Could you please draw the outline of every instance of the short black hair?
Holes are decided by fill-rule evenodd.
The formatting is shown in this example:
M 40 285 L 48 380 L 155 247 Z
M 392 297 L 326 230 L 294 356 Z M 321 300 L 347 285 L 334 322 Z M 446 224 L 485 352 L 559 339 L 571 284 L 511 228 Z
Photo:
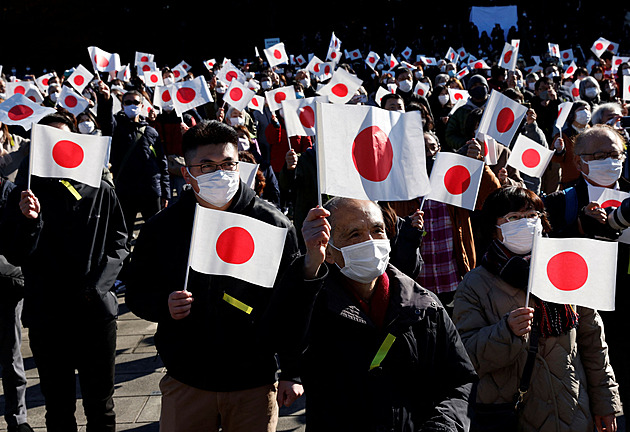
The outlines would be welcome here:
M 381 100 L 381 104 L 380 104 L 382 108 L 385 107 L 387 101 L 391 99 L 396 99 L 402 101 L 404 105 L 404 100 L 401 95 L 400 95 L 396 93 L 389 93 L 385 95 L 384 95 Z
M 48 115 L 43 118 L 37 123 L 43 125 L 51 125 L 56 123 L 60 123 L 66 125 L 70 130 L 70 131 L 75 133 L 78 132 L 75 117 L 71 114 L 67 112 L 57 112 Z
M 182 148 L 185 160 L 188 164 L 196 152 L 198 147 L 208 145 L 220 145 L 228 143 L 233 145 L 236 150 L 238 150 L 238 135 L 235 129 L 228 125 L 216 120 L 203 120 L 184 133 L 182 141 Z

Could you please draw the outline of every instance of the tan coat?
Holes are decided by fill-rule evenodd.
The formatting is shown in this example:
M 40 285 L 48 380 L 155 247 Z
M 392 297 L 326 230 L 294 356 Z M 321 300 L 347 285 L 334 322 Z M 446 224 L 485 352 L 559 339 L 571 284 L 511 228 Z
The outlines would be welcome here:
M 561 337 L 540 338 L 538 352 L 529 391 L 526 395 L 519 425 L 519 431 L 564 432 L 593 432 L 593 415 L 604 415 L 621 412 L 621 405 L 612 367 L 609 363 L 602 322 L 598 313 L 592 309 L 576 307 L 579 318 L 579 326 Z M 526 359 L 529 339 L 513 336 L 507 323 L 507 313 L 525 305 L 525 292 L 511 286 L 482 267 L 478 267 L 468 273 L 459 285 L 455 295 L 453 319 L 480 378 L 477 393 L 477 402 L 486 404 L 511 402 L 516 392 Z

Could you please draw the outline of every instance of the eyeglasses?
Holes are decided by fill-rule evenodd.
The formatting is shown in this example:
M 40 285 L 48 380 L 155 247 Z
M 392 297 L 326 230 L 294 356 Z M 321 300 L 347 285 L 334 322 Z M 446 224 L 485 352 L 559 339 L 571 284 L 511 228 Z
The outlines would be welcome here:
M 579 155 L 585 162 L 596 160 L 603 160 L 609 158 L 615 159 L 617 160 L 621 160 L 625 159 L 625 153 L 617 151 L 612 151 L 610 152 L 597 152 L 589 154 L 583 154 Z
M 238 165 L 239 161 L 229 161 L 218 164 L 212 163 L 205 163 L 194 165 L 187 165 L 188 168 L 198 167 L 203 174 L 212 173 L 220 169 L 226 171 L 235 171 Z
M 537 219 L 541 217 L 542 213 L 538 211 L 534 210 L 529 210 L 524 212 L 513 212 L 509 213 L 501 218 L 509 222 L 513 222 L 524 218 L 533 219 Z
M 123 100 L 123 105 L 128 106 L 133 104 L 134 105 L 139 105 L 142 103 L 138 100 L 134 99 L 128 99 L 124 101 Z

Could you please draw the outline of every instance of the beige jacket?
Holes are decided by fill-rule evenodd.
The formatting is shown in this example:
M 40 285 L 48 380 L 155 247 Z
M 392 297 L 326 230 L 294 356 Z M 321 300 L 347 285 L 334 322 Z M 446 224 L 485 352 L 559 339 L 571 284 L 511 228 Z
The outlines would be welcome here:
M 621 404 L 613 370 L 608 360 L 607 345 L 604 339 L 603 323 L 598 313 L 592 309 L 576 307 L 580 325 L 565 335 L 539 339 L 539 348 L 529 390 L 526 395 L 519 425 L 519 431 L 564 432 L 593 432 L 593 415 L 604 415 L 621 412 Z M 517 337 L 512 334 L 507 323 L 507 313 L 525 305 L 525 292 L 511 286 L 482 267 L 478 267 L 468 273 L 459 285 L 455 295 L 453 319 L 480 378 L 477 393 L 477 402 L 486 404 L 512 402 L 517 389 L 526 359 L 529 339 Z

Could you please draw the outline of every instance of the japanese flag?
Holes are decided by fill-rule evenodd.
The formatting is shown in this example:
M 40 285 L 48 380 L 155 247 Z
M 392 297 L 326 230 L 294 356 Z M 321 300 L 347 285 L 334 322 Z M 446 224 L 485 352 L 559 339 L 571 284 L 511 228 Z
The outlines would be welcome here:
M 244 110 L 256 93 L 248 88 L 238 80 L 233 80 L 223 96 L 223 100 L 233 107 L 240 111 Z
M 33 123 L 36 123 L 44 117 L 50 114 L 57 112 L 54 108 L 43 107 L 33 102 L 21 94 L 17 93 L 12 96 L 0 104 L 0 122 L 10 125 L 17 125 L 21 126 L 26 130 L 30 130 Z
M 355 50 L 349 52 L 348 54 L 350 59 L 353 60 L 358 60 L 362 58 L 362 55 L 359 49 L 355 49 Z
M 618 243 L 582 238 L 568 238 L 564 239 L 535 237 L 530 268 L 530 279 L 531 293 L 546 301 L 561 304 L 573 304 L 599 310 L 611 311 L 615 309 L 615 299 L 617 256 Z
M 499 66 L 508 70 L 512 70 L 512 71 L 516 68 L 516 64 L 518 56 L 518 49 L 515 47 L 507 43 L 505 43 L 503 51 L 500 59 Z
M 618 43 L 610 42 L 609 40 L 609 44 L 607 50 L 612 52 L 615 54 L 617 54 L 618 53 L 619 45 Z
M 450 46 L 446 54 L 445 59 L 450 62 L 456 62 L 458 58 L 458 53 L 451 47 Z
M 30 174 L 50 178 L 69 178 L 96 188 L 100 187 L 103 166 L 112 137 L 87 135 L 68 132 L 53 127 L 35 124 L 31 136 Z
M 478 132 L 476 138 L 482 145 L 482 153 L 484 157 L 484 162 L 488 165 L 496 165 L 497 161 L 497 149 L 496 142 L 493 138 L 482 133 Z
M 630 101 L 630 76 L 623 76 L 623 100 L 626 101 Z
M 557 119 L 555 124 L 556 128 L 560 131 L 563 129 L 573 104 L 572 102 L 565 102 L 560 104 L 558 108 L 558 112 Z
M 145 53 L 136 51 L 135 53 L 135 57 L 134 64 L 136 66 L 142 63 L 150 62 L 154 62 L 154 54 Z
M 490 68 L 483 59 L 478 59 L 480 60 L 475 60 L 472 64 L 468 65 L 470 66 L 474 69 L 490 69 Z
M 55 74 L 53 73 L 48 73 L 38 77 L 35 81 L 39 89 L 43 94 L 47 95 L 49 79 L 55 76 Z
M 611 42 L 602 37 L 598 38 L 593 44 L 591 48 L 591 50 L 597 57 L 601 57 L 601 56 L 608 48 Z
M 184 112 L 196 107 L 213 101 L 204 77 L 200 76 L 195 79 L 181 82 L 170 86 L 172 99 L 174 108 L 180 118 Z
M 157 86 L 154 90 L 154 94 L 153 105 L 162 108 L 162 109 L 167 108 L 171 108 L 173 105 L 171 94 L 169 88 L 173 86 Z
M 157 64 L 154 62 L 142 62 L 144 63 L 139 63 L 136 67 L 138 75 L 141 77 L 143 76 L 144 72 L 156 71 L 157 69 Z
M 429 57 L 421 56 L 421 61 L 425 63 L 428 66 L 436 66 L 437 64 L 437 60 L 433 57 Z
M 254 96 L 250 101 L 248 105 L 248 108 L 259 111 L 259 112 L 263 112 L 265 103 L 265 98 L 261 96 L 255 95 Z
M 470 210 L 474 209 L 485 162 L 455 153 L 442 152 L 438 152 L 431 172 L 430 185 L 431 191 L 425 198 L 449 204 Z
M 5 92 L 7 97 L 11 97 L 15 94 L 20 94 L 25 95 L 32 88 L 37 86 L 31 81 L 18 81 L 16 82 L 7 82 L 5 88 Z
M 555 151 L 549 150 L 532 140 L 523 135 L 519 134 L 506 165 L 511 166 L 531 177 L 541 178 L 550 161 Z
M 324 63 L 316 56 L 313 56 L 306 67 L 308 71 L 314 74 L 316 74 L 320 72 L 320 70 L 319 65 Z M 317 69 L 316 71 L 316 67 L 317 65 Z
M 180 65 L 178 65 L 171 69 L 173 73 L 174 78 L 176 82 L 178 82 L 182 80 L 187 74 L 187 71 Z
M 560 57 L 563 62 L 570 62 L 574 61 L 574 57 L 573 50 L 571 49 L 566 49 L 568 50 L 564 50 L 560 51 Z
M 241 180 L 251 188 L 254 189 L 255 185 L 256 176 L 258 169 L 259 165 L 250 163 L 244 161 L 240 161 L 238 165 L 239 169 L 239 175 Z
M 470 53 L 467 62 L 467 63 L 470 67 L 476 60 L 477 62 L 477 58 L 473 55 L 471 54 Z
M 375 101 L 380 108 L 381 106 L 381 101 L 383 97 L 391 92 L 380 86 L 378 86 L 375 96 Z
M 129 82 L 131 77 L 131 72 L 130 67 L 131 66 L 127 65 L 117 72 L 117 78 L 125 82 Z
M 321 82 L 331 78 L 334 70 L 334 66 L 335 66 L 333 62 L 328 62 L 326 63 L 318 63 L 313 66 L 314 71 L 315 70 L 314 74 L 317 80 Z
M 207 69 L 209 72 L 213 72 L 214 67 L 216 63 L 216 59 L 213 58 L 208 60 L 203 61 L 204 65 Z
M 82 93 L 86 86 L 91 82 L 94 77 L 94 75 L 90 72 L 83 66 L 80 63 L 75 69 L 68 79 L 68 81 L 78 92 Z
M 406 47 L 402 52 L 401 55 L 408 61 L 412 54 L 412 51 L 410 47 Z
M 44 101 L 44 97 L 43 96 L 39 90 L 36 85 L 31 85 L 31 86 L 27 91 L 25 94 L 26 97 L 32 101 L 38 104 L 40 104 Z
M 226 83 L 231 83 L 232 80 L 236 79 L 242 83 L 246 83 L 246 78 L 242 71 L 236 67 L 230 62 L 228 62 L 219 70 L 217 75 L 217 79 Z
M 612 65 L 612 71 L 616 73 L 619 67 L 620 66 L 624 63 L 628 63 L 630 61 L 630 57 L 621 57 L 613 56 Z
M 456 89 L 448 88 L 449 97 L 452 104 L 456 104 L 458 101 L 463 100 L 467 101 L 469 97 L 469 95 L 468 91 Z
M 564 71 L 563 78 L 566 78 L 564 79 L 571 77 L 575 72 L 577 68 L 575 61 L 572 61 L 568 68 Z
M 269 48 L 264 49 L 264 52 L 270 67 L 276 66 L 280 64 L 288 64 L 288 58 L 287 54 L 285 50 L 284 43 L 280 42 L 280 43 L 274 45 Z
M 430 85 L 427 83 L 420 81 L 418 81 L 414 89 L 414 94 L 421 96 L 426 97 L 427 95 L 430 90 Z
M 430 191 L 425 162 L 425 151 L 416 151 L 424 142 L 422 129 L 421 116 L 419 112 L 400 113 L 383 110 L 375 107 L 356 105 L 317 104 L 318 170 L 321 193 L 359 199 L 382 200 L 407 200 L 424 195 Z
M 456 74 L 456 78 L 460 80 L 464 77 L 469 74 L 469 70 L 466 66 Z
M 570 90 L 571 95 L 576 101 L 582 99 L 580 98 L 579 85 L 579 81 L 576 80 L 571 87 Z
M 336 64 L 341 60 L 341 51 L 337 50 L 331 46 L 328 51 L 326 59 Z
M 329 46 L 335 48 L 333 49 L 340 50 L 341 48 L 341 41 L 332 31 L 331 39 L 329 45 Z
M 376 52 L 372 51 L 368 54 L 368 55 L 365 60 L 366 64 L 372 69 L 374 70 L 376 66 L 376 65 L 380 59 L 380 57 Z
M 83 112 L 89 107 L 88 101 L 69 87 L 65 85 L 61 87 L 61 91 L 58 97 L 57 104 L 58 105 L 64 108 L 76 117 Z
M 144 80 L 145 84 L 149 87 L 163 86 L 164 84 L 161 71 L 151 71 L 147 72 L 144 72 Z
M 114 54 L 104 51 L 97 47 L 91 46 L 93 47 L 88 47 L 88 50 L 94 69 L 99 72 L 106 72 L 115 71 L 119 69 L 121 64 L 118 54 Z
M 323 96 L 328 96 L 329 101 L 332 103 L 343 104 L 349 101 L 354 95 L 361 85 L 363 81 L 355 75 L 351 74 L 341 67 L 335 71 L 330 82 L 317 93 Z
M 389 70 L 391 70 L 395 68 L 398 64 L 398 62 L 393 54 L 390 54 L 388 58 L 388 62 Z
M 296 98 L 294 87 L 290 85 L 290 86 L 281 87 L 273 90 L 267 91 L 265 95 L 267 103 L 271 111 L 274 112 L 282 108 L 282 101 L 287 100 L 292 100 Z
M 276 279 L 284 247 L 285 240 L 288 229 L 274 226 L 250 217 L 230 212 L 214 210 L 202 207 L 197 204 L 189 255 L 190 267 L 199 272 L 207 274 L 230 276 L 263 287 L 272 288 Z
M 460 59 L 465 59 L 468 54 L 465 49 L 464 47 L 460 47 L 457 51 L 458 54 Z
M 522 120 L 525 116 L 527 112 L 527 108 L 497 91 L 492 91 L 481 119 L 479 127 L 479 131 L 492 137 L 499 142 L 505 145 L 509 145 L 514 135 L 520 126 Z
M 593 186 L 589 182 L 588 186 L 589 198 L 589 202 L 597 202 L 603 209 L 612 208 L 619 208 L 624 200 L 630 198 L 630 193 L 610 188 L 605 188 Z M 619 242 L 630 244 L 630 229 L 625 229 L 617 240 Z M 627 226 L 628 222 L 624 219 L 622 224 Z M 622 221 L 618 221 L 618 225 L 622 222 Z
M 180 67 L 186 71 L 186 72 L 190 71 L 191 67 L 186 61 L 182 60 L 176 67 Z
M 306 60 L 301 54 L 296 57 L 295 56 L 295 61 L 296 61 L 298 65 L 302 66 L 306 64 Z
M 560 49 L 558 44 L 548 43 L 548 51 L 550 55 L 550 56 L 560 58 Z
M 315 113 L 316 115 L 316 103 L 328 103 L 328 96 L 319 96 L 317 97 L 290 100 L 286 100 L 282 102 L 285 123 L 288 136 L 315 136 L 316 132 L 315 128 L 316 124 Z
M 520 39 L 512 39 L 510 43 L 513 46 L 518 49 L 520 46 Z

